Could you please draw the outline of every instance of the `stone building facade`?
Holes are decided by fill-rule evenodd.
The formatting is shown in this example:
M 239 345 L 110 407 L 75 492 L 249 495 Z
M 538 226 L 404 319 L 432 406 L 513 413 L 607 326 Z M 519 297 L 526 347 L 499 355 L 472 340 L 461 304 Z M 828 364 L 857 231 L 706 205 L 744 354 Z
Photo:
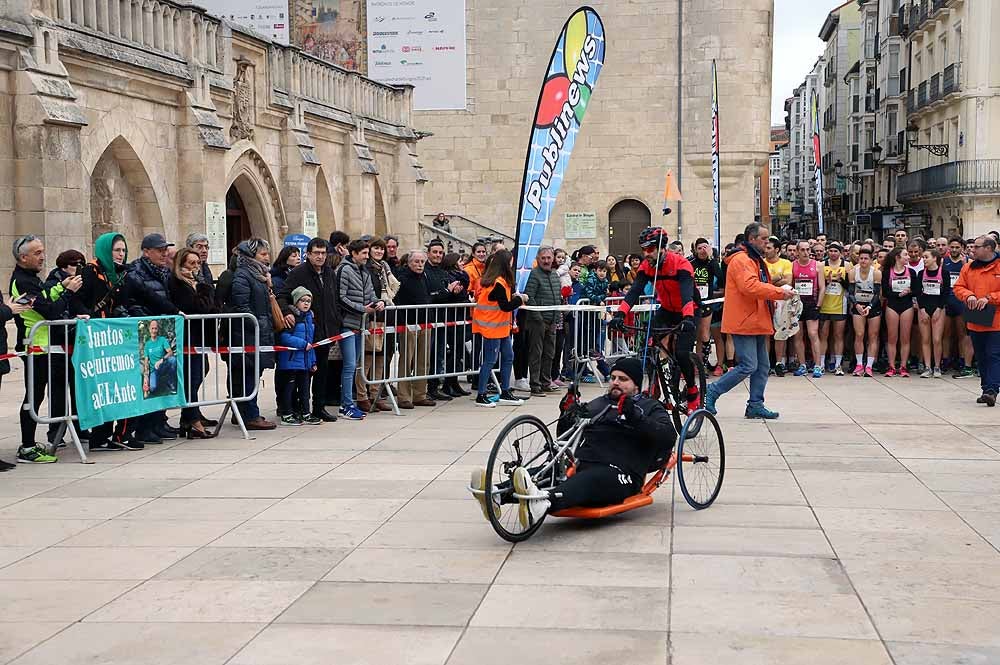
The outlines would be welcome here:
M 126 234 L 133 257 L 143 234 L 157 231 L 178 242 L 191 232 L 209 230 L 209 218 L 217 219 L 215 245 L 229 247 L 252 234 L 280 245 L 285 234 L 307 232 L 325 236 L 338 227 L 352 234 L 393 232 L 415 243 L 425 179 L 416 153 L 417 135 L 411 127 L 411 88 L 385 86 L 236 28 L 181 0 L 8 0 L 0 17 L 0 243 L 9 248 L 12 238 L 28 232 L 45 237 L 51 256 L 67 247 L 90 251 L 94 237 L 112 229 Z M 0 253 L 0 269 L 7 273 L 13 257 L 8 250 Z
M 548 231 L 549 239 L 559 245 L 578 246 L 595 241 L 603 250 L 633 251 L 637 229 L 650 223 L 665 225 L 675 237 L 678 220 L 683 223 L 682 237 L 687 243 L 702 235 L 711 237 L 713 214 L 711 155 L 711 61 L 718 61 L 721 123 L 722 238 L 725 243 L 754 218 L 754 185 L 769 156 L 773 0 L 635 0 L 623 3 L 603 0 L 591 3 L 603 19 L 608 40 L 606 62 L 583 124 Z M 414 125 L 434 135 L 421 141 L 421 156 L 430 180 L 425 191 L 425 213 L 444 211 L 468 217 L 513 235 L 531 121 L 543 75 L 561 26 L 579 2 L 523 0 L 467 0 L 468 108 L 464 111 L 415 113 Z M 571 211 L 597 214 L 597 238 L 566 240 L 563 219 Z M 684 203 L 665 220 L 662 215 L 665 174 L 669 168 L 679 180 Z

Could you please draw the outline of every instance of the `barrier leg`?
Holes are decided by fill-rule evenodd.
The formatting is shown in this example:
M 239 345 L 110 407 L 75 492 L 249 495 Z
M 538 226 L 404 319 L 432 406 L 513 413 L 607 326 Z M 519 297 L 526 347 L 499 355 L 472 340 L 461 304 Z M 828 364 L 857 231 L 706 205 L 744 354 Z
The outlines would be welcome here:
M 396 397 L 391 388 L 391 384 L 387 383 L 382 387 L 384 387 L 386 394 L 392 408 L 394 415 L 398 416 L 402 415 Z
M 86 464 L 92 464 L 95 462 L 88 460 L 87 452 L 78 436 L 75 428 L 70 425 L 63 425 L 67 429 L 80 457 L 81 463 Z M 60 439 L 62 434 L 60 431 Z

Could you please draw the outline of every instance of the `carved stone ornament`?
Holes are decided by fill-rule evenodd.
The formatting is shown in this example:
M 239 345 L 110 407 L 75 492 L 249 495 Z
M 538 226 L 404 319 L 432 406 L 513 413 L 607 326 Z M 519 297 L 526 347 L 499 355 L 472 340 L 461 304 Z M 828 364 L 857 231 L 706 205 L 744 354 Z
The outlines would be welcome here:
M 234 78 L 233 119 L 230 135 L 237 140 L 247 139 L 252 140 L 254 136 L 254 125 L 255 127 L 253 96 L 253 86 L 251 64 L 248 60 L 242 59 L 237 62 L 237 70 Z

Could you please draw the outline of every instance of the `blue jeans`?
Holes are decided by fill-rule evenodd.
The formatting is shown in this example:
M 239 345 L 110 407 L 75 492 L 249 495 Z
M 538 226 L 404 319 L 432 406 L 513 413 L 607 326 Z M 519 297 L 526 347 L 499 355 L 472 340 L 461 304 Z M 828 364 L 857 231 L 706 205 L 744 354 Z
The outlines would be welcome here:
M 1000 331 L 981 332 L 969 331 L 969 335 L 972 339 L 981 379 L 982 392 L 996 395 L 1000 390 Z
M 769 337 L 762 335 L 742 335 L 732 334 L 738 364 L 735 369 L 723 375 L 720 379 L 709 386 L 708 390 L 717 396 L 727 393 L 749 377 L 750 383 L 748 407 L 758 407 L 764 405 L 764 395 L 769 373 L 770 366 L 767 341 Z
M 167 356 L 162 359 L 162 363 L 159 369 L 151 368 L 149 375 L 149 383 L 150 393 L 154 393 L 161 382 L 161 378 L 168 381 L 172 378 L 176 379 L 177 363 L 176 356 Z
M 359 358 L 364 351 L 364 337 L 360 334 L 356 334 L 339 342 L 343 363 L 343 367 L 341 375 L 341 408 L 347 408 L 356 406 L 354 399 L 354 380 Z M 350 329 L 345 328 L 341 330 L 341 334 L 348 332 Z
M 479 372 L 478 391 L 480 395 L 484 395 L 489 384 L 491 372 L 496 363 L 499 354 L 500 360 L 500 373 L 501 391 L 507 393 L 510 388 L 510 381 L 514 359 L 511 339 L 509 336 L 501 339 L 495 339 L 483 338 L 483 361 Z

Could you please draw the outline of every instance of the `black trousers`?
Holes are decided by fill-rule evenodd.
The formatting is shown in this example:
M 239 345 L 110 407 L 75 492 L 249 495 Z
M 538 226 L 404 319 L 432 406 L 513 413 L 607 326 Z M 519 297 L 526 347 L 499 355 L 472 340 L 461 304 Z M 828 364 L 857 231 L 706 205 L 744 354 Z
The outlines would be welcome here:
M 525 328 L 526 311 L 519 310 L 517 316 L 518 332 L 513 335 L 513 350 L 514 354 L 513 377 L 518 380 L 523 379 L 528 379 L 529 375 L 529 346 Z
M 275 372 L 275 388 L 278 399 L 277 403 L 279 416 L 284 415 L 309 413 L 310 407 L 310 372 L 306 370 L 281 370 Z
M 575 474 L 560 485 L 549 491 L 551 504 L 550 511 L 554 512 L 573 507 L 600 507 L 622 503 L 627 498 L 636 494 L 641 490 L 643 479 L 636 477 L 613 466 L 595 463 L 581 462 L 578 466 Z
M 25 373 L 24 378 L 25 394 L 19 414 L 22 448 L 34 447 L 37 428 L 37 423 L 32 417 L 28 407 L 29 401 L 40 416 L 60 417 L 65 415 L 66 389 L 66 356 L 57 354 L 41 354 L 24 357 Z M 34 373 L 34 384 L 32 394 L 28 393 L 27 363 L 32 362 Z M 52 443 L 59 429 L 59 424 L 48 425 L 48 441 Z M 46 396 L 46 387 L 49 387 L 49 399 L 50 409 L 46 411 L 39 411 Z M 51 372 L 51 386 L 48 385 Z
M 317 371 L 312 375 L 312 412 L 316 413 L 326 408 L 329 383 L 331 379 L 331 364 L 329 358 L 329 347 L 317 347 L 316 360 Z M 340 382 L 340 374 L 338 373 L 332 379 L 338 383 Z

